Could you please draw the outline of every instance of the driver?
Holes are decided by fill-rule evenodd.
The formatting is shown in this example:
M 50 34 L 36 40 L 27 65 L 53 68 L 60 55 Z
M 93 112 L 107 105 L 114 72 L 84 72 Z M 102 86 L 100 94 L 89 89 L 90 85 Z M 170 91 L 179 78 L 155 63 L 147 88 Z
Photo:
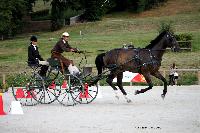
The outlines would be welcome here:
M 73 61 L 66 58 L 61 54 L 64 52 L 77 52 L 79 51 L 75 48 L 72 48 L 69 44 L 68 42 L 69 38 L 69 33 L 67 32 L 63 32 L 65 33 L 62 33 L 61 39 L 57 42 L 51 51 L 52 55 L 51 56 L 52 58 L 56 58 L 60 61 L 63 74 L 67 67 L 68 69 L 70 73 L 70 74 L 74 74 L 75 75 L 80 74 L 80 73 L 77 67 L 75 66 L 74 65 Z

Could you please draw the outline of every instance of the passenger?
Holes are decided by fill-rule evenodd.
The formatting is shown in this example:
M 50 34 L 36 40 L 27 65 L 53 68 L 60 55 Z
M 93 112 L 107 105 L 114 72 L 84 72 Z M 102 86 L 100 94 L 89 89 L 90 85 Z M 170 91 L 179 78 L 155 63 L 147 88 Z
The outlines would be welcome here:
M 29 46 L 28 49 L 28 64 L 31 65 L 38 65 L 39 63 L 39 61 L 44 61 L 44 60 L 41 56 L 39 52 L 38 48 L 37 44 L 38 46 L 37 37 L 35 36 L 31 36 L 30 41 L 31 41 Z M 47 76 L 46 75 L 47 69 L 48 71 L 48 66 L 46 65 L 42 65 L 41 70 L 40 69 L 39 74 L 43 77 Z

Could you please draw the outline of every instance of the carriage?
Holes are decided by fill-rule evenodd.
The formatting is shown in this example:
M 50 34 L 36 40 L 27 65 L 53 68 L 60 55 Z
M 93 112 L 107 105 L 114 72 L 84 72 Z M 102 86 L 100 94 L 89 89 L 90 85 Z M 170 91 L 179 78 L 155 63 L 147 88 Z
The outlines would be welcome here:
M 96 97 L 98 93 L 98 87 L 97 82 L 102 79 L 106 78 L 106 82 L 116 91 L 118 90 L 114 84 L 112 83 L 114 78 L 117 77 L 117 84 L 116 84 L 123 94 L 127 102 L 132 102 L 127 96 L 127 92 L 123 89 L 122 83 L 123 71 L 137 72 L 143 75 L 146 81 L 147 81 L 148 87 L 140 90 L 136 90 L 135 95 L 140 94 L 152 89 L 153 85 L 151 78 L 151 75 L 163 81 L 164 85 L 163 93 L 160 95 L 163 99 L 167 93 L 167 80 L 163 77 L 159 71 L 161 65 L 162 57 L 167 47 L 171 47 L 172 51 L 178 51 L 180 48 L 174 36 L 169 31 L 164 31 L 147 45 L 145 48 L 132 48 L 128 49 L 124 48 L 117 49 L 113 49 L 105 53 L 103 53 L 97 56 L 95 62 L 97 68 L 98 74 L 97 76 L 92 76 L 90 71 L 86 68 L 82 66 L 82 76 L 80 77 L 67 73 L 68 74 L 61 74 L 61 68 L 58 61 L 53 59 L 49 59 L 49 63 L 50 67 L 46 78 L 42 78 L 37 71 L 39 66 L 37 65 L 30 66 L 33 71 L 30 73 L 23 73 L 17 76 L 14 81 L 12 89 L 15 99 L 20 101 L 23 105 L 34 105 L 38 103 L 42 103 L 47 104 L 54 102 L 56 100 L 62 104 L 67 106 L 74 105 L 77 103 L 89 103 L 93 101 Z M 67 86 L 64 90 L 63 84 L 67 82 Z M 20 92 L 25 92 L 26 96 L 22 95 L 22 97 Z M 102 70 L 107 67 L 107 70 Z M 116 95 L 117 99 L 119 97 Z M 82 59 L 80 63 L 82 63 Z
M 49 58 L 46 63 L 49 67 L 47 72 L 46 77 L 42 77 L 39 75 L 39 71 L 41 67 L 41 66 L 44 62 L 37 64 L 29 64 L 27 68 L 22 72 L 16 76 L 15 77 L 13 81 L 12 88 L 12 92 L 15 99 L 15 100 L 20 101 L 21 104 L 27 106 L 31 106 L 39 104 L 39 103 L 44 104 L 49 104 L 55 102 L 53 101 L 57 101 L 61 104 L 65 106 L 72 106 L 77 104 L 78 103 L 83 104 L 87 104 L 92 102 L 96 97 L 98 93 L 98 86 L 96 85 L 92 86 L 88 86 L 88 82 L 92 79 L 92 67 L 84 67 L 80 68 L 81 73 L 83 73 L 79 77 L 75 75 L 71 74 L 67 71 L 63 73 L 62 72 L 62 68 L 60 63 L 57 59 L 51 58 Z M 83 60 L 87 60 L 85 52 L 81 51 L 77 53 L 82 54 L 81 56 L 82 58 L 79 64 L 83 63 Z

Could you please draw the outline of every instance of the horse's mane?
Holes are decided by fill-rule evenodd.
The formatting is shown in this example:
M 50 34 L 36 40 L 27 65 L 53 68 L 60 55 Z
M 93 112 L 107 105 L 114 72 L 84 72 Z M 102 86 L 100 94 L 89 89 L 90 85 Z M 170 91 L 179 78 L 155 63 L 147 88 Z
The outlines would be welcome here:
M 145 49 L 149 49 L 153 47 L 154 45 L 158 43 L 167 32 L 168 31 L 164 31 L 158 35 L 155 39 L 150 42 L 150 44 L 145 47 Z

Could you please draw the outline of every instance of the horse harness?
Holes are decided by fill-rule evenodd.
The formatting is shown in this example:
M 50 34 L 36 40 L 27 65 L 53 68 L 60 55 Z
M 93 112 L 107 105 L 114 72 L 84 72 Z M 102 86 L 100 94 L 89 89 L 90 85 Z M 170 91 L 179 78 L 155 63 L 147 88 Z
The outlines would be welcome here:
M 122 69 L 124 65 L 132 61 L 135 61 L 137 64 L 137 68 L 139 73 L 141 73 L 141 69 L 142 67 L 146 67 L 148 65 L 152 64 L 156 64 L 160 65 L 161 64 L 161 60 L 163 59 L 157 59 L 153 54 L 151 49 L 147 49 L 135 48 L 134 51 L 136 51 L 136 55 L 130 58 L 130 59 L 123 63 L 119 65 L 115 64 L 111 64 L 106 66 L 106 68 L 110 69 L 108 70 L 113 70 L 118 68 Z M 142 63 L 142 58 L 140 56 L 140 52 L 141 50 L 145 50 L 149 51 L 149 53 L 150 61 Z M 119 53 L 118 51 L 116 55 L 116 60 L 117 60 Z
M 145 67 L 148 65 L 153 64 L 151 65 L 155 64 L 159 64 L 160 66 L 161 60 L 156 58 L 155 55 L 154 56 L 151 49 L 146 49 L 136 48 L 138 49 L 134 49 L 136 50 L 136 55 L 131 59 L 134 60 L 138 65 L 138 67 L 136 67 L 140 70 L 138 71 L 141 72 L 141 68 L 144 66 Z M 140 52 L 141 50 L 145 50 L 149 51 L 149 53 L 150 61 L 142 63 L 142 58 L 140 56 Z

